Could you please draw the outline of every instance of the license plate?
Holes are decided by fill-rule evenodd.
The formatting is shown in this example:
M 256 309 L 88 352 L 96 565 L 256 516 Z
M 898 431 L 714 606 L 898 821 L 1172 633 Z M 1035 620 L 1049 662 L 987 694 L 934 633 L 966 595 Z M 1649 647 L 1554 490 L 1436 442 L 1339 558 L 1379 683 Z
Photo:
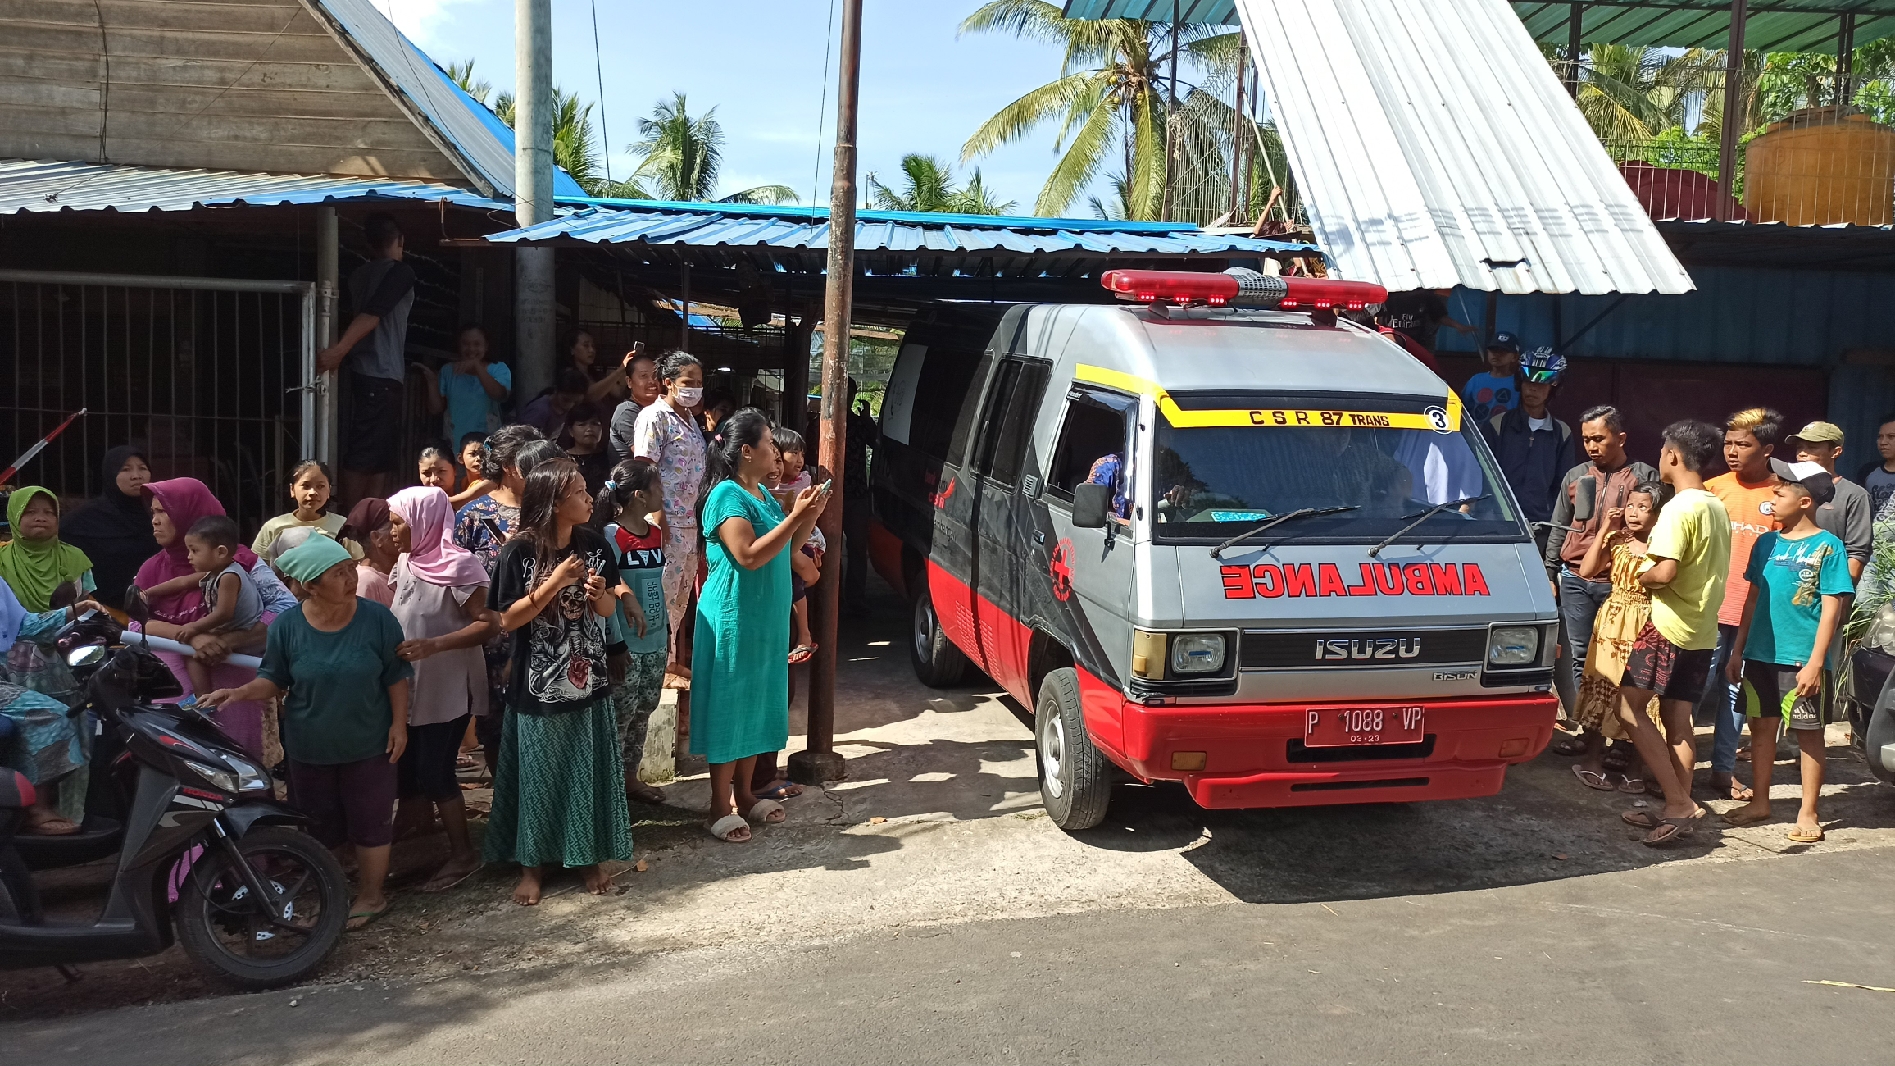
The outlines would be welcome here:
M 1424 709 L 1420 707 L 1396 708 L 1313 708 L 1307 711 L 1305 741 L 1307 747 L 1339 747 L 1421 743 L 1424 738 Z

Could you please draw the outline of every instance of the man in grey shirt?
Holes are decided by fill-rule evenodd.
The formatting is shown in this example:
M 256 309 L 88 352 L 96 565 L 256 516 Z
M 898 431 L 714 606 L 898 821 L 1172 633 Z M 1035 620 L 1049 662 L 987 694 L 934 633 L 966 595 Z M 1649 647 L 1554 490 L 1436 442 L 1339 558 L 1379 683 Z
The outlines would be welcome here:
M 317 355 L 317 371 L 324 374 L 345 365 L 346 418 L 342 433 L 340 506 L 346 509 L 361 499 L 386 497 L 388 477 L 397 468 L 404 380 L 407 366 L 405 349 L 409 313 L 415 300 L 416 273 L 403 262 L 404 238 L 393 216 L 377 212 L 365 218 L 363 230 L 373 258 L 350 274 L 346 287 L 355 315 L 340 339 Z
M 1859 582 L 1872 552 L 1874 511 L 1873 501 L 1867 489 L 1835 474 L 1836 463 L 1843 451 L 1844 435 L 1840 427 L 1827 421 L 1813 421 L 1787 439 L 1787 444 L 1796 452 L 1798 462 L 1818 464 L 1833 476 L 1834 499 L 1817 507 L 1814 520 L 1820 528 L 1833 534 L 1843 541 L 1847 554 L 1849 571 L 1852 581 Z M 1778 477 L 1787 477 L 1786 471 L 1778 470 Z
M 623 367 L 630 396 L 616 407 L 610 422 L 608 447 L 615 464 L 630 456 L 632 452 L 635 425 L 639 412 L 656 400 L 662 390 L 656 362 L 653 358 L 643 353 L 643 345 L 639 342 L 628 356 Z

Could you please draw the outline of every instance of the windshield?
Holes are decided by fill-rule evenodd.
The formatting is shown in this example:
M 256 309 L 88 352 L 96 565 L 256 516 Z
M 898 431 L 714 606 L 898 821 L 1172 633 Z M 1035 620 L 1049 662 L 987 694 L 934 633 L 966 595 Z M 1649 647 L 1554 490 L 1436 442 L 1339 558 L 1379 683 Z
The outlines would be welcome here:
M 1471 423 L 1464 419 L 1459 432 L 1441 432 L 1429 427 L 1446 422 L 1440 407 L 1417 399 L 1357 396 L 1287 397 L 1173 395 L 1187 425 L 1181 428 L 1162 415 L 1157 420 L 1152 467 L 1154 532 L 1159 540 L 1225 539 L 1270 517 L 1306 508 L 1354 508 L 1340 513 L 1310 516 L 1276 526 L 1260 537 L 1265 541 L 1375 542 L 1396 532 L 1432 505 L 1472 499 L 1420 524 L 1400 541 L 1518 540 L 1527 536 Z

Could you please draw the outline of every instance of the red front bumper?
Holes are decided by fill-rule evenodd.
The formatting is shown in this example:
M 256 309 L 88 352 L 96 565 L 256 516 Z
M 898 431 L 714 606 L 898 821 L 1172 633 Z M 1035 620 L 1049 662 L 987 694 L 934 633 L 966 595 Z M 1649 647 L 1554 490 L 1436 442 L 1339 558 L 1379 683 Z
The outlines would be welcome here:
M 1119 765 L 1142 780 L 1179 780 L 1205 808 L 1252 808 L 1464 798 L 1495 794 L 1503 784 L 1506 766 L 1536 757 L 1550 741 L 1559 704 L 1552 694 L 1332 703 L 1183 705 L 1149 706 L 1125 701 L 1115 690 L 1081 671 L 1081 688 L 1088 729 L 1096 744 Z M 1425 750 L 1399 758 L 1347 758 L 1362 749 L 1301 749 L 1307 711 L 1325 706 L 1401 708 L 1418 705 L 1426 708 Z M 1203 770 L 1174 770 L 1173 759 L 1178 753 L 1204 753 Z

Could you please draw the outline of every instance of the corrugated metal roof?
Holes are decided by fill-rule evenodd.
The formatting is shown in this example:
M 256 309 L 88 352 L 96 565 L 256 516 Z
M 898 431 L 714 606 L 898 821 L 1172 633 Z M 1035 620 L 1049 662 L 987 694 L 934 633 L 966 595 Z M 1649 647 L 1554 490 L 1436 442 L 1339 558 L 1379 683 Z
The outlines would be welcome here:
M 974 273 L 984 276 L 1039 276 L 1084 273 L 1099 262 L 1112 258 L 1279 257 L 1321 254 L 1316 246 L 1240 236 L 1209 234 L 1183 223 L 1115 223 L 1102 221 L 865 211 L 857 215 L 856 252 L 874 273 L 913 273 L 935 276 Z M 728 265 L 742 258 L 796 271 L 821 271 L 828 245 L 827 209 L 592 200 L 593 206 L 533 227 L 489 235 L 485 240 L 497 243 L 635 245 L 693 252 L 692 261 Z
M 1425 6 L 1401 0 L 1237 0 L 1269 104 L 1318 239 L 1345 277 L 1373 280 L 1395 290 L 1456 286 L 1508 292 L 1686 292 L 1691 282 L 1505 0 L 1432 0 Z
M 445 201 L 460 206 L 512 212 L 512 203 L 482 197 L 463 189 L 438 183 L 393 179 L 368 179 L 327 176 L 257 174 L 226 171 L 157 168 L 69 162 L 0 160 L 0 214 L 113 210 L 121 212 L 180 211 L 206 206 L 303 204 L 352 201 Z
M 432 59 L 404 36 L 371 0 L 311 0 L 311 8 L 326 16 L 343 40 L 355 47 L 366 61 L 423 120 L 444 151 L 463 163 L 470 179 L 492 195 L 511 200 L 515 189 L 514 133 L 487 108 L 463 92 Z M 562 170 L 555 169 L 555 196 L 584 196 L 584 190 Z
M 1568 19 L 1575 6 L 1583 7 L 1582 42 L 1722 49 L 1727 43 L 1730 4 L 1724 0 L 1614 0 L 1576 5 L 1566 0 L 1513 0 L 1512 6 L 1538 40 L 1565 46 L 1569 38 Z M 1895 0 L 1751 0 L 1746 27 L 1746 48 L 1765 51 L 1832 50 L 1839 30 L 1839 14 L 1846 11 L 1856 13 L 1855 44 L 1895 35 Z M 1129 18 L 1168 22 L 1174 17 L 1174 0 L 1066 0 L 1065 13 L 1071 18 Z M 1178 0 L 1176 9 L 1182 22 L 1232 26 L 1238 22 L 1234 0 Z

